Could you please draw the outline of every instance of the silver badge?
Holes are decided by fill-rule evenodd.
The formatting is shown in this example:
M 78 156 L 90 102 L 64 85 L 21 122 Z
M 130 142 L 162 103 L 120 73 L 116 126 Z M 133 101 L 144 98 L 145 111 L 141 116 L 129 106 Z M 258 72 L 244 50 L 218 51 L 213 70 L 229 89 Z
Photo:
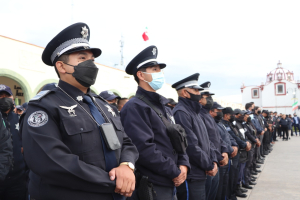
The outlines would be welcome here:
M 114 93 L 112 91 L 108 91 L 107 90 L 108 94 L 113 95 Z
M 87 30 L 86 26 L 82 27 L 82 29 L 81 34 L 84 39 L 87 39 L 88 35 L 88 28 Z
M 78 96 L 76 99 L 78 100 L 76 101 L 82 101 L 83 99 L 83 97 L 82 96 Z
M 156 56 L 156 48 L 153 48 L 152 52 L 154 56 L 155 54 Z
M 15 124 L 16 128 L 15 129 L 19 130 L 19 123 Z
M 116 116 L 115 112 L 113 110 L 109 105 L 104 105 L 108 108 L 108 112 L 110 112 L 113 116 L 114 118 Z
M 1 84 L 0 86 L 0 90 L 5 90 L 6 88 L 6 86 Z
M 61 108 L 66 109 L 67 109 L 70 116 L 70 117 L 74 117 L 77 116 L 75 113 L 74 107 L 75 109 L 77 106 L 77 104 L 69 107 L 64 106 L 60 106 Z
M 33 113 L 29 116 L 27 123 L 28 121 L 29 126 L 34 127 L 40 127 L 44 125 L 48 122 L 48 116 L 46 112 L 42 111 L 37 111 Z

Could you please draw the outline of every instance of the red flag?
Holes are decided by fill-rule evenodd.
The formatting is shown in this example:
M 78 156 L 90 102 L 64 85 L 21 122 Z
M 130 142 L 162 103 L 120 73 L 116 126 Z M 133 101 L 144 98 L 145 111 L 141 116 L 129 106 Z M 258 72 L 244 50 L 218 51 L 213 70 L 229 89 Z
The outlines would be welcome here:
M 145 41 L 149 40 L 149 37 L 147 36 L 147 32 L 144 32 L 142 36 L 144 40 Z

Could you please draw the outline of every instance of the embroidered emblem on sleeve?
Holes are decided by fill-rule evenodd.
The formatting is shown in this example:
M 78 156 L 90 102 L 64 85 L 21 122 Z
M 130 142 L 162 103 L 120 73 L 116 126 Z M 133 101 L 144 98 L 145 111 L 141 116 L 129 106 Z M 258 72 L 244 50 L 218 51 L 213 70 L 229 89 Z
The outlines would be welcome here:
M 34 127 L 40 127 L 44 125 L 48 122 L 48 116 L 46 112 L 42 111 L 38 111 L 34 112 L 29 116 L 28 121 L 29 126 Z

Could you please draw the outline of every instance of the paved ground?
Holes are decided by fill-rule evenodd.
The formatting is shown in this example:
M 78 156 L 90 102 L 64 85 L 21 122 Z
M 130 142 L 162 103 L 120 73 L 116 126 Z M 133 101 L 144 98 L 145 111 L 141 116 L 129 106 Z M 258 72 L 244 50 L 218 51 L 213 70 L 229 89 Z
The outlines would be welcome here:
M 253 189 L 248 191 L 248 198 L 243 198 L 249 200 L 300 200 L 300 137 L 293 136 L 289 141 L 283 141 L 281 140 L 275 143 L 272 153 L 266 157 L 265 164 L 261 167 L 262 171 L 259 175 L 257 181 L 257 185 Z

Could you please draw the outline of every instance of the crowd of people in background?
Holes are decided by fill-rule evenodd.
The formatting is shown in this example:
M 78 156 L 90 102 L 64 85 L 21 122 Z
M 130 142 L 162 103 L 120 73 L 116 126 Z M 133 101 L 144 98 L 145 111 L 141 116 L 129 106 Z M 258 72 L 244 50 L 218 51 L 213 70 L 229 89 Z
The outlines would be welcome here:
M 54 200 L 80 200 L 84 199 L 121 200 L 125 199 L 140 200 L 231 200 L 247 197 L 246 193 L 256 185 L 257 176 L 265 159 L 272 151 L 277 138 L 287 141 L 294 135 L 298 136 L 300 117 L 265 110 L 251 102 L 247 103 L 244 110 L 225 107 L 214 101 L 209 81 L 199 84 L 199 72 L 176 82 L 172 86 L 178 95 L 178 103 L 173 99 L 168 99 L 157 93 L 165 82 L 163 70 L 167 64 L 157 62 L 157 46 L 149 46 L 138 54 L 126 67 L 126 73 L 134 76 L 138 86 L 135 96 L 130 99 L 121 97 L 110 91 L 103 91 L 99 94 L 93 94 L 89 88 L 95 83 L 98 70 L 92 60 L 101 54 L 101 49 L 89 47 L 89 27 L 83 23 L 77 23 L 68 27 L 52 39 L 44 50 L 42 58 L 45 64 L 54 66 L 59 78 L 59 83 L 48 84 L 28 103 L 16 106 L 11 89 L 6 85 L 0 84 L 0 167 L 0 200 Z

